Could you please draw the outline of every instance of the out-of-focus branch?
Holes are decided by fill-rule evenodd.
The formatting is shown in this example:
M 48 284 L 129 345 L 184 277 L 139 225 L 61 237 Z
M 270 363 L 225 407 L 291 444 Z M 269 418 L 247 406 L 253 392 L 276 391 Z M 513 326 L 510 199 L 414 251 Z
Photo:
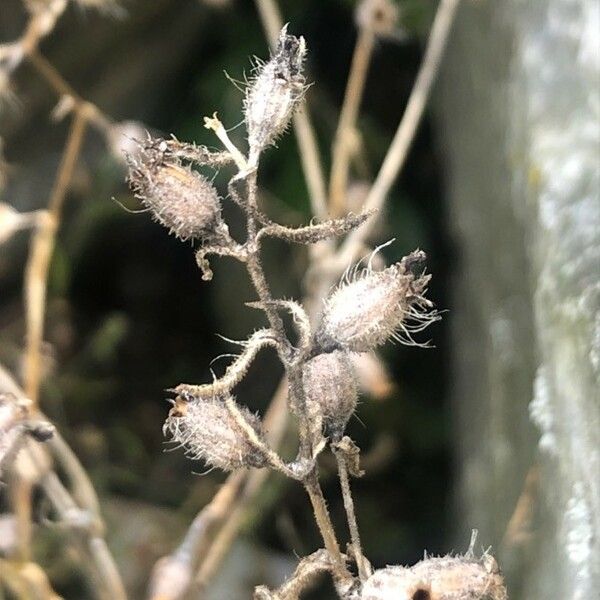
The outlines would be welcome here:
M 353 140 L 355 136 L 355 126 L 364 89 L 375 40 L 375 33 L 371 28 L 361 27 L 355 47 L 343 103 L 334 140 L 332 156 L 332 163 L 329 186 L 329 204 L 331 212 L 334 216 L 340 216 L 346 212 L 346 205 L 345 198 L 349 167 L 352 154 Z
M 45 57 L 38 52 L 35 48 L 28 55 L 29 62 L 34 68 L 40 77 L 42 77 L 59 97 L 63 103 L 62 108 L 64 112 L 77 112 L 85 114 L 88 122 L 95 127 L 102 133 L 106 135 L 110 133 L 113 122 L 109 117 L 94 104 L 82 98 Z
M 126 600 L 127 596 L 117 568 L 104 539 L 104 525 L 98 508 L 99 504 L 91 483 L 75 456 L 56 430 L 46 444 L 52 444 L 54 452 L 63 459 L 63 465 L 68 465 L 66 470 L 76 489 L 87 491 L 83 495 L 86 499 L 85 503 L 73 496 L 57 476 L 55 471 L 46 469 L 47 457 L 46 446 L 31 446 L 35 442 L 31 441 L 20 451 L 27 454 L 28 461 L 38 471 L 34 479 L 38 482 L 56 513 L 60 521 L 72 535 L 74 541 L 83 543 L 83 547 L 95 566 L 95 589 L 100 600 Z M 29 399 L 8 372 L 0 364 L 0 393 L 8 393 L 15 397 L 17 401 L 29 403 Z M 40 411 L 34 413 L 39 419 L 46 419 Z
M 426 106 L 441 63 L 447 42 L 460 0 L 441 0 L 433 23 L 424 57 L 402 118 L 376 179 L 365 201 L 364 210 L 381 210 L 384 205 L 388 192 L 404 166 L 409 150 Z M 357 249 L 362 247 L 364 241 L 373 230 L 377 219 L 373 218 L 364 226 L 351 233 L 344 242 L 336 259 L 339 268 L 343 269 L 352 260 Z
M 24 382 L 27 396 L 36 404 L 38 399 L 41 376 L 41 347 L 43 339 L 47 284 L 47 280 L 52 254 L 54 249 L 56 233 L 60 223 L 63 204 L 83 142 L 88 116 L 84 110 L 77 110 L 74 116 L 61 163 L 48 204 L 48 213 L 43 223 L 35 232 L 31 241 L 31 247 L 25 271 L 25 295 L 27 331 Z
M 328 214 L 326 188 L 317 141 L 306 104 L 303 108 L 293 116 L 293 122 L 300 155 L 301 162 L 307 185 L 313 214 L 321 219 L 327 218 Z M 279 9 L 275 0 L 256 0 L 257 9 L 271 47 L 275 46 L 283 23 Z

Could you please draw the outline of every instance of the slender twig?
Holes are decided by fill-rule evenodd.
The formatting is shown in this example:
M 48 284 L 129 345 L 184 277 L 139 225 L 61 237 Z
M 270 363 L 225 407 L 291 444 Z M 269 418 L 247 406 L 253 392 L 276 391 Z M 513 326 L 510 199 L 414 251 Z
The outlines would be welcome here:
M 339 547 L 326 503 L 318 478 L 318 474 L 315 468 L 305 480 L 305 488 L 311 501 L 316 521 L 322 536 L 325 546 L 337 568 L 335 574 L 350 577 Z
M 345 458 L 342 452 L 333 450 L 337 462 L 338 470 L 344 505 L 347 517 L 351 540 L 353 548 L 360 579 L 364 582 L 369 577 L 370 573 L 363 554 L 362 549 L 353 500 L 350 488 L 348 469 Z
M 355 47 L 343 103 L 334 140 L 332 155 L 332 163 L 329 186 L 329 204 L 331 213 L 335 216 L 340 216 L 346 212 L 346 188 L 353 143 L 355 135 L 355 126 L 365 86 L 366 79 L 375 41 L 375 34 L 372 29 L 365 27 L 360 27 Z
M 25 363 L 25 388 L 27 396 L 36 404 L 38 399 L 41 376 L 41 349 L 43 337 L 47 284 L 47 279 L 57 231 L 60 222 L 63 203 L 69 186 L 84 138 L 88 115 L 83 111 L 77 111 L 74 116 L 60 166 L 48 205 L 48 213 L 43 223 L 35 232 L 32 238 L 30 250 L 25 272 L 25 298 L 27 331 Z
M 321 219 L 327 218 L 328 213 L 326 188 L 317 141 L 311 121 L 308 108 L 305 104 L 302 110 L 296 113 L 293 118 L 293 123 L 299 150 L 301 163 L 308 189 L 313 214 Z M 283 23 L 279 9 L 275 0 L 256 0 L 257 9 L 271 47 L 275 46 Z
M 409 150 L 426 106 L 441 63 L 447 42 L 460 0 L 441 0 L 433 23 L 424 57 L 402 118 L 376 179 L 365 201 L 363 210 L 380 210 L 384 205 L 388 192 L 404 166 Z M 342 268 L 351 261 L 356 250 L 374 229 L 377 219 L 371 218 L 367 224 L 351 233 L 343 243 L 337 259 L 338 265 Z

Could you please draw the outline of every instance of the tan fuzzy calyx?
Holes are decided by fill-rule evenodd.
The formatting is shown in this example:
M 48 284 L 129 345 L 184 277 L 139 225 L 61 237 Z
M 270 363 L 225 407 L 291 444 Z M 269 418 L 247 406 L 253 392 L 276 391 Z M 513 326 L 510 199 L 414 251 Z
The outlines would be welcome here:
M 303 383 L 306 396 L 307 409 L 313 423 L 320 422 L 325 435 L 335 442 L 341 438 L 348 422 L 356 408 L 358 396 L 357 384 L 350 358 L 345 351 L 335 351 L 330 353 L 320 354 L 308 361 L 303 368 Z
M 481 559 L 459 556 L 454 557 L 450 556 L 426 559 L 409 568 L 400 566 L 393 566 L 378 570 L 367 580 L 363 588 L 360 600 L 507 600 L 507 593 L 504 581 L 496 562 L 492 556 L 486 554 Z
M 326 300 L 320 323 L 315 334 L 315 343 L 324 351 L 343 349 L 356 352 L 367 352 L 393 338 L 408 345 L 419 345 L 412 339 L 412 334 L 423 330 L 432 322 L 439 319 L 438 314 L 430 310 L 433 304 L 423 296 L 431 276 L 413 273 L 413 269 L 420 269 L 426 254 L 418 249 L 399 262 L 381 271 L 374 271 L 369 268 L 347 277 Z
M 127 157 L 129 169 L 128 181 L 133 192 L 150 211 L 154 219 L 167 228 L 181 240 L 198 239 L 205 241 L 213 241 L 227 235 L 227 229 L 221 217 L 221 206 L 216 189 L 208 179 L 182 164 L 180 160 L 167 152 L 169 148 L 166 141 L 149 140 L 146 144 L 141 145 L 136 157 Z
M 303 73 L 303 63 L 306 52 L 304 39 L 287 34 L 287 25 L 281 31 L 276 49 L 269 61 L 258 67 L 256 76 L 248 88 L 244 104 L 244 111 L 250 151 L 249 161 L 251 165 L 256 164 L 260 152 L 275 141 L 288 125 L 294 111 L 302 97 L 305 87 L 305 81 Z
M 265 457 L 259 452 L 227 408 L 225 404 L 226 398 L 215 397 L 207 398 L 189 396 L 185 399 L 178 395 L 163 427 L 163 433 L 185 449 L 188 456 L 194 460 L 204 460 L 209 466 L 228 471 L 250 467 L 264 467 L 266 463 Z M 259 439 L 263 438 L 262 424 L 259 418 L 244 407 L 238 406 L 238 411 Z M 230 395 L 228 400 L 234 400 Z

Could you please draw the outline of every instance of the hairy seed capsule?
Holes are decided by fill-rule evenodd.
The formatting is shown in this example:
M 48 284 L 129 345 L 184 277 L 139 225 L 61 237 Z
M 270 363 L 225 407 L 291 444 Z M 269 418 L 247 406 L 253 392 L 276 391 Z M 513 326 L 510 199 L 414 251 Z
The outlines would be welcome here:
M 366 352 L 386 342 L 390 337 L 407 344 L 416 344 L 412 338 L 412 333 L 420 331 L 439 318 L 435 312 L 426 312 L 432 305 L 430 301 L 423 297 L 430 276 L 412 274 L 411 267 L 422 264 L 426 255 L 421 251 L 415 251 L 397 263 L 379 272 L 366 269 L 361 273 L 352 277 L 337 288 L 326 301 L 320 323 L 315 334 L 316 344 L 324 351 L 343 349 L 358 352 Z
M 306 51 L 304 39 L 287 34 L 287 25 L 281 31 L 276 50 L 268 62 L 261 66 L 256 77 L 247 90 L 244 106 L 244 110 L 250 150 L 250 163 L 255 164 L 261 151 L 275 140 L 286 128 L 303 94 L 305 81 L 302 71 Z
M 356 407 L 358 395 L 356 379 L 348 353 L 341 351 L 335 351 L 330 353 L 321 354 L 309 360 L 303 367 L 303 382 L 309 416 L 315 421 L 320 420 L 325 434 L 334 442 L 341 439 L 346 426 Z
M 485 554 L 481 559 L 459 556 L 449 556 L 426 559 L 411 567 L 391 566 L 378 570 L 365 582 L 360 598 L 362 600 L 454 600 L 458 599 L 507 600 L 507 592 L 502 575 L 494 558 Z
M 208 179 L 187 167 L 183 166 L 179 160 L 168 153 L 167 141 L 155 143 L 151 140 L 140 148 L 137 158 L 128 157 L 129 169 L 128 182 L 136 195 L 151 212 L 154 219 L 166 227 L 181 240 L 199 239 L 208 241 L 226 235 L 227 229 L 221 217 L 221 206 L 216 189 Z
M 188 456 L 195 460 L 202 459 L 210 466 L 229 471 L 249 467 L 263 467 L 266 463 L 265 459 L 248 441 L 243 431 L 227 409 L 222 398 L 204 398 L 194 397 L 184 400 L 178 397 L 163 427 L 164 435 L 170 434 L 172 440 L 184 447 Z M 262 424 L 259 418 L 244 407 L 239 407 L 240 412 L 259 437 L 263 437 Z

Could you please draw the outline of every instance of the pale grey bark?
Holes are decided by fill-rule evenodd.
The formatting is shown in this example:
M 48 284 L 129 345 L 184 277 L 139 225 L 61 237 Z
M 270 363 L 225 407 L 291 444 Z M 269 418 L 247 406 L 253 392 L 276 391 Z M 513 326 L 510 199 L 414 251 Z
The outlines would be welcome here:
M 439 111 L 450 202 L 449 218 L 459 252 L 451 316 L 456 353 L 454 398 L 460 469 L 457 497 L 463 528 L 480 527 L 483 543 L 497 547 L 515 599 L 543 600 L 585 600 L 597 597 L 600 581 L 600 4 L 595 0 L 509 0 L 466 3 L 459 15 L 439 91 Z M 528 495 L 532 518 L 524 518 L 518 538 L 504 536 L 522 489 L 527 471 L 540 465 L 540 484 Z

